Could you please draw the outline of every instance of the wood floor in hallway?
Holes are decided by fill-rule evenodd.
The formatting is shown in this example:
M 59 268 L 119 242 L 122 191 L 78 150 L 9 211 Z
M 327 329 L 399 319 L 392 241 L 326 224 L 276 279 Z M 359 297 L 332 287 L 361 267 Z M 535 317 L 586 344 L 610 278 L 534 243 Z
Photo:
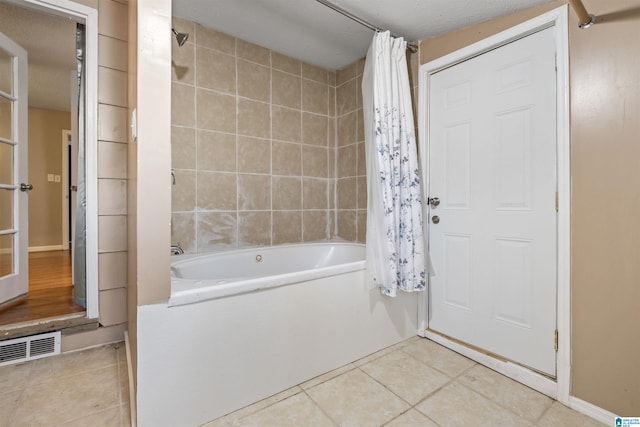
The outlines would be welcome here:
M 65 315 L 84 311 L 83 307 L 76 305 L 73 300 L 73 287 L 71 279 L 71 258 L 70 251 L 29 252 L 29 294 L 26 299 L 0 313 L 0 326 L 31 321 Z

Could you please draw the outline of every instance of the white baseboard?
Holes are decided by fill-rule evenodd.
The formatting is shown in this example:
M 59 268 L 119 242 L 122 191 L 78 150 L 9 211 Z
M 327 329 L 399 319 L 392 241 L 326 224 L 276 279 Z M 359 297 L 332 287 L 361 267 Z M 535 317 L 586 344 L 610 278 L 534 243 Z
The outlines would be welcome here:
M 42 246 L 30 247 L 28 248 L 28 252 L 37 252 L 54 251 L 65 250 L 64 246 L 62 245 L 54 245 L 50 246 Z
M 614 421 L 617 416 L 613 413 L 590 403 L 578 398 L 574 396 L 569 396 L 569 407 L 581 413 L 597 420 L 607 425 L 614 425 Z

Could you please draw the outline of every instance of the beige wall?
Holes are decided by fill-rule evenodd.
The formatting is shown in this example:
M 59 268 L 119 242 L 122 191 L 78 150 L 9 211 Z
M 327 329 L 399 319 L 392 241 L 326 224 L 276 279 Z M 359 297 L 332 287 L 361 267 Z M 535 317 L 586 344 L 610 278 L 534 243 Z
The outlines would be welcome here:
M 333 236 L 333 201 L 335 73 L 302 62 L 184 20 L 173 19 L 178 31 L 190 33 L 189 41 L 181 48 L 173 40 L 172 87 L 172 166 L 177 180 L 172 192 L 172 242 L 181 244 L 186 252 L 208 251 L 218 247 L 280 244 L 327 239 Z
M 578 30 L 576 14 L 569 13 L 570 44 L 572 228 L 571 232 L 572 364 L 572 395 L 620 415 L 632 416 L 640 411 L 640 334 L 637 329 L 640 324 L 640 270 L 638 242 L 640 235 L 637 213 L 640 209 L 640 176 L 638 135 L 640 131 L 640 45 L 635 42 L 640 25 L 639 6 L 637 0 L 593 0 L 588 3 L 589 12 L 599 16 L 599 23 L 587 30 Z M 548 5 L 421 42 L 421 63 L 426 62 L 498 32 L 564 3 L 556 0 Z
M 28 133 L 29 137 L 28 182 L 34 186 L 33 190 L 29 193 L 29 247 L 57 246 L 62 244 L 62 182 L 49 182 L 47 174 L 62 175 L 62 130 L 70 130 L 71 119 L 69 112 L 42 109 L 38 108 L 29 108 Z

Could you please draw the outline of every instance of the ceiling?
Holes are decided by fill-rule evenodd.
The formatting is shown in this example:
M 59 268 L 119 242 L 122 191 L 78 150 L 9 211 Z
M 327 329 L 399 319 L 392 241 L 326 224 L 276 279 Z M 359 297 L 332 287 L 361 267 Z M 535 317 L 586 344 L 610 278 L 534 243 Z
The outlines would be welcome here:
M 205 26 L 263 46 L 295 58 L 330 69 L 339 69 L 365 56 L 373 33 L 368 29 L 313 0 L 173 0 L 173 15 L 199 23 Z M 394 35 L 403 36 L 408 42 L 429 38 L 520 10 L 546 3 L 551 0 L 331 0 L 332 3 L 382 29 L 389 29 Z
M 0 31 L 25 49 L 28 55 L 28 64 L 29 106 L 33 107 L 65 111 L 70 111 L 70 96 L 71 74 L 75 67 L 75 22 L 68 19 L 39 12 L 33 9 L 20 7 L 0 0 Z

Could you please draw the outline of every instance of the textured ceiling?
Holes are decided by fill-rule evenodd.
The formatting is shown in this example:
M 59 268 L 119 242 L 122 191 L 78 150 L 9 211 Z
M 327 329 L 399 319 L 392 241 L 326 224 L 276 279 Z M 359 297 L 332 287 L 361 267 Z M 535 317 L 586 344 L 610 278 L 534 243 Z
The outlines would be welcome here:
M 313 0 L 185 0 L 173 0 L 173 15 L 199 23 L 205 26 L 329 69 L 339 69 L 365 56 L 373 32 Z M 527 8 L 549 2 L 549 0 L 331 0 L 334 4 L 382 29 L 387 29 L 409 41 L 425 39 Z
M 61 17 L 46 14 L 30 9 L 0 1 L 0 31 L 25 49 L 28 54 L 29 82 L 29 105 L 33 107 L 65 111 L 70 111 L 70 90 L 71 74 L 75 66 L 75 22 Z

